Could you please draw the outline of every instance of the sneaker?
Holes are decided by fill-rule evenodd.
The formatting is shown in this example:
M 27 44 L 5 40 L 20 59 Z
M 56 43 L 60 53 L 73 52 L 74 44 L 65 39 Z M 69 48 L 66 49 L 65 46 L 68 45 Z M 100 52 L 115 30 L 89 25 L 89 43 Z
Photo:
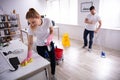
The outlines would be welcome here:
M 51 80 L 57 80 L 56 76 L 54 75 L 52 75 Z
M 85 44 L 82 48 L 86 48 Z
M 88 51 L 91 52 L 93 50 L 89 48 L 88 47 Z

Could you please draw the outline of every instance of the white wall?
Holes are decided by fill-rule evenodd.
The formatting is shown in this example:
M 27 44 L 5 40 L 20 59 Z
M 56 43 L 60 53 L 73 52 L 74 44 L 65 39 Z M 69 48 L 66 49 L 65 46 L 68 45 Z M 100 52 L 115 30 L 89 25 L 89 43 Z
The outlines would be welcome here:
M 120 28 L 119 30 L 111 29 L 106 29 L 102 28 L 100 32 L 98 34 L 98 39 L 96 43 L 101 45 L 105 47 L 107 47 L 113 49 L 120 50 L 120 37 L 117 36 L 120 36 Z
M 25 18 L 26 13 L 29 9 L 30 8 L 34 8 L 41 14 L 45 14 L 46 12 L 46 0 L 0 0 L 0 3 L 3 8 L 6 14 L 7 12 L 8 14 L 12 13 L 13 9 L 17 10 L 16 11 L 16 13 L 20 14 L 20 20 L 22 27 L 26 27 L 27 26 L 27 22 Z

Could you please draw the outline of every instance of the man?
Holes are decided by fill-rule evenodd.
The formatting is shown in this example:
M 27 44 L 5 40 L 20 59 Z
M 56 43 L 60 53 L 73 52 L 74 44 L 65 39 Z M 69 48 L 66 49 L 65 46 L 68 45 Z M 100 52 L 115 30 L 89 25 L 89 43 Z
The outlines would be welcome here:
M 90 9 L 90 15 L 89 13 L 85 19 L 86 26 L 84 32 L 83 38 L 84 40 L 84 44 L 83 48 L 87 47 L 88 43 L 87 37 L 89 33 L 89 42 L 88 51 L 91 51 L 92 49 L 93 40 L 94 36 L 94 33 L 97 33 L 99 30 L 101 26 L 101 21 L 100 17 L 96 14 L 96 11 L 94 6 L 91 6 Z M 97 25 L 96 27 L 97 23 L 99 23 L 98 27 Z

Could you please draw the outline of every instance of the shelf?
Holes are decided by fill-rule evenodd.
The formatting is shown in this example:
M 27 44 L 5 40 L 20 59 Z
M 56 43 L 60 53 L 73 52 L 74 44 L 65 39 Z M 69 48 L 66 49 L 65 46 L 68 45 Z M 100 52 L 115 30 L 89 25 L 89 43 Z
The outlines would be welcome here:
M 20 28 L 18 27 L 11 27 L 9 28 L 4 28 L 0 29 L 1 30 L 12 29 L 16 29 L 20 30 Z
M 12 39 L 17 37 L 21 38 L 22 42 L 23 40 L 21 30 L 20 19 L 19 18 L 19 14 L 3 14 L 5 15 L 0 15 L 0 42 L 4 42 L 8 40 L 7 39 L 13 40 Z
M 0 38 L 7 37 L 11 37 L 16 36 L 21 34 L 11 34 L 13 35 L 8 35 L 0 36 Z
M 17 22 L 17 20 L 12 20 L 10 21 L 0 21 L 0 23 L 4 23 L 13 22 Z
M 6 23 L 8 21 L 0 21 L 0 23 Z

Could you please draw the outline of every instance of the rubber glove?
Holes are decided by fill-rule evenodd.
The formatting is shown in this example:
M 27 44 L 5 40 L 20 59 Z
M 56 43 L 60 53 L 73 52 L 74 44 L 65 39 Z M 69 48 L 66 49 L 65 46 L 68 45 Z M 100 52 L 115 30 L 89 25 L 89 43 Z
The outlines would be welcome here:
M 53 34 L 50 34 L 47 39 L 46 45 L 49 46 L 52 40 L 53 36 Z
M 27 58 L 26 59 L 22 61 L 21 66 L 26 66 L 27 64 L 32 62 L 32 51 L 28 51 Z

